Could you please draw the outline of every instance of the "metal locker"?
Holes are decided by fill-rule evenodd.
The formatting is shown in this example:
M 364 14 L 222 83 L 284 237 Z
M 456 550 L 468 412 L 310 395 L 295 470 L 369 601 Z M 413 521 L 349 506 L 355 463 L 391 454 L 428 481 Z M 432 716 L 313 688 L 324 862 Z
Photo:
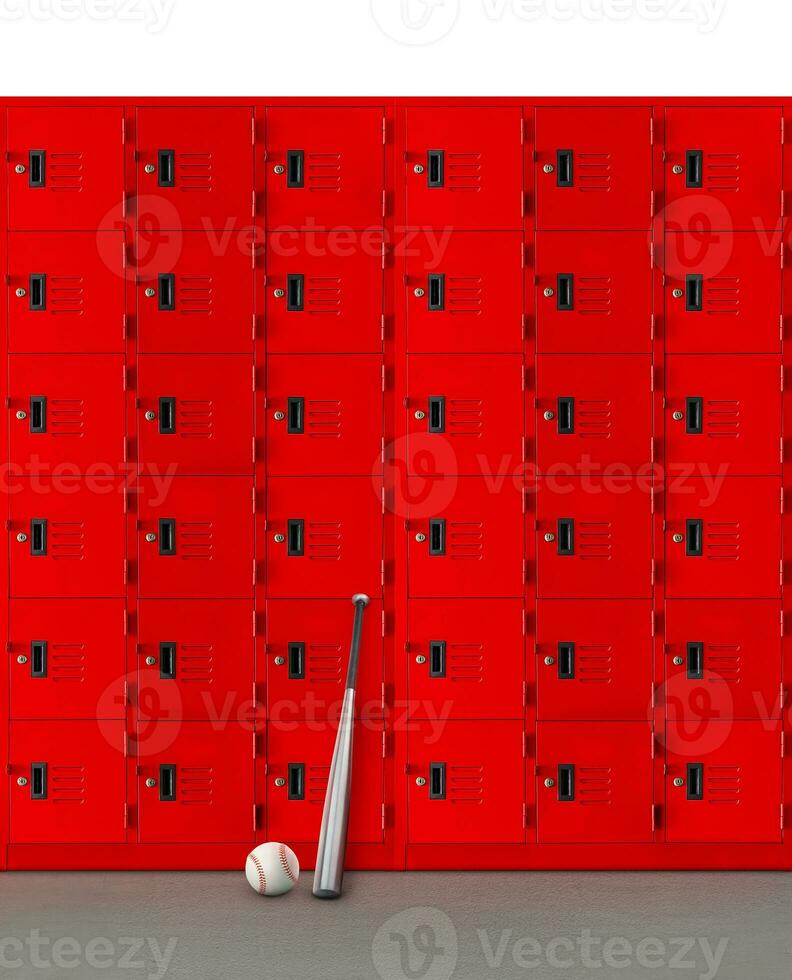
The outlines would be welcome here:
M 365 234 L 357 245 L 348 241 L 349 232 L 331 233 L 276 232 L 268 234 L 266 303 L 267 345 L 269 353 L 381 353 L 383 346 L 383 257 L 384 241 L 381 232 L 373 230 Z
M 667 596 L 675 598 L 775 598 L 781 593 L 781 488 L 779 479 L 771 477 L 724 477 L 720 475 L 713 480 L 696 477 L 671 482 L 666 493 L 665 576 Z
M 68 232 L 13 233 L 8 235 L 8 330 L 9 350 L 14 352 L 61 353 L 123 352 L 125 345 L 125 244 L 123 233 L 105 231 L 96 233 Z
M 149 468 L 161 473 L 174 471 L 180 475 L 253 475 L 253 358 L 247 355 L 144 355 L 138 358 L 138 457 L 144 472 Z
M 436 478 L 410 477 L 407 481 L 407 497 L 403 503 L 407 516 L 405 527 L 408 539 L 408 590 L 411 597 L 520 597 L 523 592 L 525 543 L 523 529 L 523 506 L 522 491 L 509 476 L 493 480 L 478 477 Z
M 178 720 L 208 722 L 216 726 L 250 722 L 254 711 L 251 694 L 254 677 L 254 650 L 251 601 L 247 600 L 161 600 L 141 599 L 138 606 L 137 716 L 142 728 L 146 723 Z
M 383 409 L 384 365 L 381 355 L 358 354 L 354 355 L 271 355 L 267 361 L 267 470 L 274 476 L 349 475 L 365 475 L 383 472 Z
M 191 843 L 246 842 L 254 839 L 254 789 L 253 730 L 249 725 L 226 724 L 219 731 L 216 723 L 189 721 L 161 721 L 163 746 L 138 755 L 138 822 L 141 843 Z
M 672 720 L 719 718 L 764 719 L 780 717 L 783 706 L 780 699 L 782 673 L 781 606 L 777 600 L 668 600 L 665 612 L 665 699 L 667 717 Z
M 271 478 L 267 485 L 268 511 L 266 550 L 268 593 L 273 598 L 319 597 L 326 598 L 347 598 L 360 591 L 372 596 L 382 595 L 383 557 L 383 503 L 381 478 L 359 477 L 323 477 L 310 480 L 298 478 Z
M 407 653 L 410 717 L 416 719 L 520 719 L 524 712 L 525 659 L 524 604 L 521 599 L 413 599 L 409 601 Z
M 267 715 L 271 724 L 287 723 L 296 719 L 324 719 L 338 711 L 343 699 L 346 684 L 350 642 L 350 604 L 348 599 L 272 600 L 267 602 L 266 622 L 267 678 Z M 355 711 L 358 717 L 379 717 L 383 710 L 383 681 L 384 677 L 383 644 L 384 617 L 382 600 L 372 599 L 364 617 L 356 691 Z
M 123 481 L 103 474 L 86 479 L 69 476 L 37 476 L 34 481 L 19 480 L 9 498 L 10 593 L 12 597 L 108 598 L 126 596 L 126 523 Z
M 10 604 L 9 620 L 10 686 L 10 714 L 13 719 L 124 719 L 126 708 L 125 686 L 126 672 L 125 603 L 120 599 L 94 599 L 82 600 L 50 599 L 45 602 L 16 598 Z
M 647 232 L 537 232 L 535 252 L 536 338 L 537 352 L 544 353 L 647 353 L 652 350 L 652 257 Z
M 251 256 L 234 244 L 224 251 L 220 250 L 205 231 L 165 235 L 154 247 L 140 232 L 137 241 L 137 311 L 139 334 L 140 353 L 251 353 L 253 346 L 253 270 Z
M 318 228 L 364 231 L 383 226 L 384 215 L 385 117 L 381 107 L 290 106 L 267 108 L 267 225 L 269 230 L 312 231 Z
M 542 721 L 590 720 L 646 720 L 652 698 L 652 606 L 649 600 L 578 600 L 539 600 L 536 616 L 536 716 Z
M 167 477 L 165 481 L 144 475 L 140 481 L 138 535 L 139 595 L 148 598 L 253 598 L 253 480 L 245 477 Z
M 10 842 L 16 844 L 47 843 L 83 843 L 87 844 L 124 843 L 126 839 L 126 733 L 124 720 L 34 721 L 11 721 L 9 752 Z
M 459 843 L 523 843 L 525 839 L 524 803 L 526 766 L 524 724 L 522 720 L 491 720 L 487 721 L 449 721 L 439 726 L 429 721 L 411 725 L 408 734 L 407 798 L 408 842 L 412 844 Z
M 513 473 L 522 467 L 524 456 L 524 431 L 521 423 L 524 407 L 524 363 L 521 355 L 409 355 L 407 369 L 408 396 L 406 401 L 408 438 L 407 443 L 408 473 L 419 475 L 427 472 L 476 476 L 493 473 Z
M 715 353 L 778 352 L 780 347 L 781 285 L 780 240 L 775 242 L 753 232 L 739 232 L 727 235 L 716 233 L 698 234 L 666 233 L 663 261 L 665 276 L 665 313 L 666 349 L 668 353 Z
M 540 722 L 537 731 L 537 763 L 538 843 L 651 843 L 653 835 L 653 777 L 652 754 L 653 735 L 650 723 L 645 721 L 583 722 Z
M 782 787 L 782 723 L 778 721 L 738 721 L 709 719 L 705 725 L 695 725 L 692 731 L 682 723 L 670 723 L 666 733 L 666 840 L 670 842 L 691 843 L 735 842 L 740 843 L 778 843 L 782 840 L 781 821 Z
M 778 356 L 755 354 L 725 355 L 668 355 L 665 362 L 666 466 L 670 472 L 693 466 L 701 470 L 706 466 L 711 473 L 724 472 L 731 476 L 756 475 L 781 475 L 780 455 L 782 406 L 780 362 Z
M 523 161 L 522 110 L 517 107 L 491 107 L 424 108 L 410 107 L 406 109 L 406 143 L 407 223 L 409 227 L 466 230 L 521 230 L 523 221 Z
M 269 839 L 286 839 L 292 842 L 313 842 L 318 840 L 336 734 L 334 723 L 314 724 L 290 721 L 269 724 L 267 736 L 267 833 Z M 357 720 L 355 725 L 348 839 L 351 843 L 382 843 L 384 836 L 383 821 L 385 728 L 380 720 Z
M 63 107 L 64 105 L 8 109 L 8 158 L 9 228 L 16 230 L 92 230 L 105 226 L 116 216 L 121 217 L 124 188 L 123 111 L 120 106 Z
M 665 189 L 667 204 L 666 222 L 681 230 L 700 231 L 706 228 L 713 231 L 771 229 L 780 227 L 782 172 L 782 116 L 780 107 L 675 106 L 665 109 Z
M 148 106 L 136 110 L 136 138 L 138 226 L 163 231 L 179 229 L 200 231 L 210 240 L 209 229 L 222 229 L 225 235 L 233 229 L 248 228 L 252 225 L 253 203 L 253 114 L 251 107 L 178 107 Z M 216 248 L 240 248 L 236 235 L 230 244 L 221 245 L 225 238 L 217 238 Z
M 651 109 L 639 106 L 599 107 L 554 106 L 537 108 L 535 116 L 536 208 L 537 228 L 544 230 L 615 229 L 624 230 L 649 229 L 651 220 L 652 162 Z
M 120 355 L 54 355 L 37 354 L 33 355 L 11 355 L 8 360 L 10 436 L 10 456 L 13 463 L 26 468 L 35 462 L 35 466 L 49 469 L 66 465 L 72 471 L 95 473 L 101 467 L 103 471 L 122 472 L 125 460 L 125 435 L 126 427 L 124 358 Z
M 612 477 L 542 477 L 539 481 L 537 499 L 537 595 L 542 598 L 650 598 L 652 590 L 652 520 L 650 488 L 645 480 L 623 477 L 619 474 Z
M 536 407 L 528 410 L 535 413 L 537 438 L 537 462 L 540 473 L 552 473 L 565 466 L 575 473 L 600 472 L 610 466 L 618 466 L 621 473 L 648 473 L 651 461 L 652 419 L 651 355 L 600 355 L 539 355 L 536 360 Z

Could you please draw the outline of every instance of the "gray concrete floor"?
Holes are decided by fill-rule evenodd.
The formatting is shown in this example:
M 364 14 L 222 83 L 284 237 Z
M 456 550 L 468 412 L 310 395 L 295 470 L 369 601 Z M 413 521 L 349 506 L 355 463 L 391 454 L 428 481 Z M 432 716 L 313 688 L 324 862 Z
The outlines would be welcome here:
M 296 890 L 281 899 L 259 898 L 240 874 L 15 873 L 0 877 L 0 978 L 143 978 L 177 980 L 315 980 L 510 980 L 517 977 L 660 978 L 739 980 L 789 980 L 792 976 L 792 877 L 782 874 L 556 874 L 502 873 L 348 874 L 342 900 L 322 903 L 310 895 L 311 874 L 304 875 Z

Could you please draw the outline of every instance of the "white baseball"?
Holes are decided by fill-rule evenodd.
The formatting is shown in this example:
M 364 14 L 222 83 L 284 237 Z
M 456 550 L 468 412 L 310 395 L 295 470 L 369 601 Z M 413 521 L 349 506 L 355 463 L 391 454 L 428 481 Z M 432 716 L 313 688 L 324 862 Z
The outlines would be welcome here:
M 263 896 L 279 896 L 291 890 L 298 880 L 300 871 L 298 859 L 294 853 L 287 845 L 276 842 L 269 842 L 257 846 L 247 857 L 245 871 L 247 880 L 253 889 Z

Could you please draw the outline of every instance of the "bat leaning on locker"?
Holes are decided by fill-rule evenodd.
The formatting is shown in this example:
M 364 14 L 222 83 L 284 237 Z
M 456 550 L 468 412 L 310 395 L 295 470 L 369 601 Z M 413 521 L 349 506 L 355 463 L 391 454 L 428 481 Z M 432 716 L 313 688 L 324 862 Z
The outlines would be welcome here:
M 346 686 L 326 794 L 320 833 L 313 888 L 313 896 L 329 900 L 341 896 L 350 805 L 353 745 L 355 691 L 364 611 L 369 602 L 368 595 L 360 593 L 352 597 L 355 612 Z

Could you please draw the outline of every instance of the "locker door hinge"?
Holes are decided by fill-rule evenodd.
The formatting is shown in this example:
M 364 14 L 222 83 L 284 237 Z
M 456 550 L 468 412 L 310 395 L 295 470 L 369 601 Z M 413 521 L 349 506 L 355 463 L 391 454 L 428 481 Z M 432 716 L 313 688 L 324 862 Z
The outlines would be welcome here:
M 651 610 L 650 615 L 650 635 L 654 638 L 657 632 L 657 615 L 655 610 Z
M 523 559 L 523 567 L 522 576 L 523 584 L 527 584 L 527 575 L 528 571 L 527 564 L 527 560 Z
M 384 833 L 386 826 L 386 805 L 383 803 L 381 807 L 381 828 Z
M 256 123 L 254 114 L 251 117 L 251 144 L 255 146 L 256 136 Z
M 383 113 L 382 122 L 382 141 L 383 145 L 387 145 L 387 119 Z
M 653 761 L 656 756 L 656 741 L 655 737 L 654 732 L 652 732 L 650 742 L 650 757 Z M 652 699 L 653 708 L 656 700 L 656 688 L 653 684 Z
M 779 314 L 779 337 L 781 341 L 783 341 L 784 329 L 784 318 L 783 314 Z
M 523 708 L 527 707 L 528 701 L 528 689 L 527 682 L 523 681 Z
M 386 732 L 383 730 L 382 737 L 382 759 L 386 758 L 387 754 Z
M 525 145 L 525 121 L 523 116 L 521 114 L 520 121 L 520 141 L 521 145 Z
M 127 316 L 125 312 L 122 316 L 122 339 L 127 339 Z
M 129 820 L 129 806 L 125 803 L 123 809 L 124 809 L 123 822 L 124 829 L 128 829 L 130 825 Z
M 128 681 L 124 681 L 124 703 L 127 707 L 131 705 L 131 701 Z
M 258 827 L 258 809 L 255 803 L 252 808 L 253 812 L 253 827 L 254 837 Z
M 783 802 L 780 806 L 780 829 L 784 831 L 785 825 L 785 810 Z
M 649 118 L 650 138 L 650 144 L 654 146 L 654 119 L 651 114 Z
M 521 319 L 522 340 L 526 340 L 526 331 L 527 321 L 526 316 L 523 312 Z
M 523 826 L 526 827 L 528 826 L 528 809 L 527 804 L 523 803 Z
M 655 339 L 655 315 L 653 312 L 650 316 L 650 339 L 653 340 Z
M 129 633 L 129 614 L 127 609 L 123 609 L 123 634 L 126 638 Z
M 126 131 L 125 118 L 122 114 L 121 121 L 121 139 L 123 145 L 126 140 Z
M 256 193 L 254 189 L 251 193 L 251 217 L 255 217 L 256 211 Z M 255 248 L 252 248 L 251 259 L 255 253 Z
M 653 241 L 650 244 L 650 265 L 653 270 L 655 267 L 655 245 Z
M 383 188 L 382 194 L 381 209 L 382 213 L 382 217 L 385 218 L 386 216 L 386 208 L 387 192 Z
M 129 584 L 129 564 L 127 560 L 124 560 L 123 565 L 123 581 L 125 586 Z
M 385 638 L 386 632 L 386 624 L 385 613 L 384 608 L 381 613 L 381 636 Z
M 128 732 L 124 732 L 124 757 L 127 758 L 129 757 L 129 736 Z
M 657 830 L 659 826 L 659 806 L 654 803 L 651 807 L 651 828 L 653 832 Z
M 523 758 L 527 758 L 528 754 L 528 735 L 525 731 L 522 735 L 522 752 Z
M 782 113 L 780 121 L 780 137 L 782 146 L 785 142 L 785 119 Z
M 784 613 L 782 609 L 780 612 L 780 636 L 783 637 L 785 636 L 785 628 Z
M 653 189 L 650 192 L 650 218 L 655 218 L 655 193 Z M 652 261 L 652 267 L 654 264 Z
M 651 583 L 653 587 L 656 583 L 656 563 L 655 559 L 652 559 L 651 564 Z M 653 494 L 651 499 L 654 500 Z

